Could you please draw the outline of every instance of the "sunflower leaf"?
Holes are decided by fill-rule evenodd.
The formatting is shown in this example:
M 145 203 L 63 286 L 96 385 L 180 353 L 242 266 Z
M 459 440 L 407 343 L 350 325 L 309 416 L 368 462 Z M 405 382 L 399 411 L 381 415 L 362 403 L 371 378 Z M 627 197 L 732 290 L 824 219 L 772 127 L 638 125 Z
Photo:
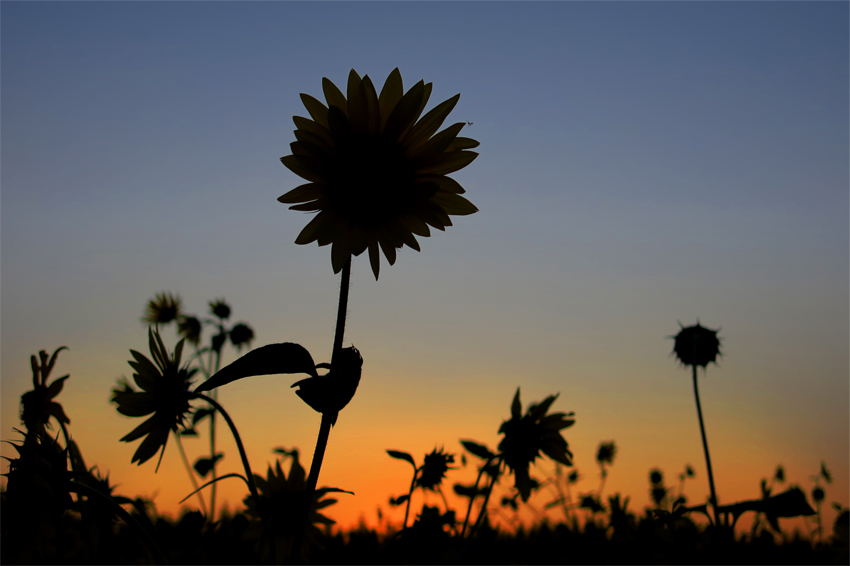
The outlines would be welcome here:
M 388 455 L 393 458 L 407 461 L 416 468 L 415 460 L 410 454 L 402 451 L 392 450 L 387 450 Z
M 306 373 L 314 377 L 318 377 L 313 359 L 309 353 L 303 346 L 293 343 L 280 343 L 267 345 L 251 351 L 227 366 L 212 376 L 195 390 L 196 393 L 207 391 L 245 377 L 289 373 Z

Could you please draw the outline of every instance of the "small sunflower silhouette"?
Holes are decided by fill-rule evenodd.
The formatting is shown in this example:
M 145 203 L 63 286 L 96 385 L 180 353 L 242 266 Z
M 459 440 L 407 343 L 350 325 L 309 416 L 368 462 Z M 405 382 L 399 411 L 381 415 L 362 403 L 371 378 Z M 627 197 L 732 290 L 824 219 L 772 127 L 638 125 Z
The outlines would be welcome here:
M 182 314 L 182 301 L 180 297 L 167 292 L 159 293 L 147 303 L 145 312 L 142 318 L 142 322 L 148 325 L 167 324 L 179 318 Z
M 416 485 L 425 489 L 433 490 L 437 490 L 446 476 L 446 472 L 450 469 L 449 464 L 454 464 L 454 454 L 445 453 L 442 448 L 439 451 L 435 448 L 432 452 L 424 457 L 424 462 L 419 475 L 416 481 Z
M 69 374 L 59 378 L 48 385 L 48 378 L 56 362 L 60 351 L 67 350 L 67 345 L 56 349 L 49 359 L 45 350 L 40 350 L 38 361 L 35 355 L 31 356 L 31 362 L 33 373 L 33 389 L 23 394 L 20 402 L 21 420 L 32 435 L 44 431 L 45 427 L 49 427 L 49 420 L 52 415 L 61 425 L 70 424 L 70 420 L 64 411 L 63 406 L 54 400 L 62 390 L 65 380 L 69 379 Z
M 132 377 L 142 391 L 135 391 L 129 383 L 123 382 L 113 390 L 112 401 L 117 404 L 117 410 L 122 414 L 132 417 L 140 417 L 152 414 L 147 420 L 121 439 L 125 443 L 145 437 L 133 456 L 132 462 L 141 465 L 155 455 L 161 447 L 160 463 L 165 449 L 170 431 L 177 431 L 190 411 L 190 380 L 197 370 L 180 366 L 184 339 L 177 343 L 174 354 L 170 356 L 157 331 L 149 328 L 149 345 L 153 362 L 141 353 L 131 350 L 134 359 L 128 362 L 135 372 Z
M 299 234 L 295 243 L 304 245 L 317 241 L 320 246 L 332 244 L 331 258 L 334 272 L 338 273 L 352 254 L 357 256 L 368 249 L 372 270 L 377 280 L 380 267 L 380 248 L 391 266 L 396 262 L 396 251 L 405 245 L 420 251 L 416 236 L 429 237 L 431 228 L 442 230 L 453 224 L 448 216 L 474 214 L 478 209 L 461 195 L 465 192 L 458 182 L 447 176 L 470 164 L 479 154 L 468 150 L 479 145 L 476 140 L 458 136 L 466 122 L 460 122 L 437 132 L 459 99 L 457 95 L 441 103 L 420 118 L 430 96 L 432 85 L 421 80 L 405 93 L 400 72 L 396 67 L 389 75 L 379 95 L 367 74 L 361 78 L 352 68 L 348 78 L 347 97 L 327 78 L 323 78 L 323 89 L 328 106 L 306 93 L 300 96 L 312 119 L 294 116 L 296 141 L 290 144 L 292 154 L 281 158 L 282 163 L 295 174 L 309 181 L 278 198 L 279 203 L 292 204 L 290 209 L 318 213 Z
M 560 431 L 574 424 L 573 413 L 560 413 L 546 414 L 558 395 L 549 396 L 538 404 L 531 404 L 523 416 L 519 387 L 511 406 L 511 419 L 504 421 L 498 432 L 505 435 L 498 447 L 504 459 L 505 464 L 513 471 L 515 478 L 515 486 L 521 495 L 523 502 L 527 501 L 536 482 L 529 477 L 529 465 L 539 456 L 541 451 L 550 458 L 568 466 L 572 466 L 572 454 L 569 449 L 567 441 L 563 438 Z
M 720 354 L 720 340 L 717 335 L 719 330 L 711 330 L 702 326 L 698 323 L 692 327 L 681 327 L 681 331 L 676 336 L 671 336 L 675 341 L 674 352 L 682 364 L 686 366 L 700 366 L 705 367 L 712 362 L 716 364 L 716 359 Z

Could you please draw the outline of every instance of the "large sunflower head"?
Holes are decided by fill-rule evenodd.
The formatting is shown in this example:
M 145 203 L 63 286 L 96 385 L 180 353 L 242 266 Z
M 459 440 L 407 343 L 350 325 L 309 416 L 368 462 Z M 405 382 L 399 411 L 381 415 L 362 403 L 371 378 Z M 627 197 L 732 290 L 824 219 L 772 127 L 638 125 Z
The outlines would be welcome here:
M 367 74 L 361 78 L 353 69 L 348 76 L 347 97 L 327 78 L 322 79 L 327 106 L 310 95 L 302 94 L 301 98 L 312 119 L 294 116 L 296 141 L 290 144 L 292 154 L 281 158 L 284 165 L 297 175 L 309 181 L 278 198 L 280 202 L 293 205 L 290 209 L 318 213 L 298 235 L 296 244 L 317 242 L 321 246 L 332 244 L 331 258 L 334 272 L 339 272 L 351 255 L 359 255 L 368 249 L 372 270 L 378 278 L 381 249 L 390 265 L 396 261 L 396 250 L 405 245 L 420 251 L 415 236 L 430 237 L 430 227 L 443 230 L 452 223 L 448 215 L 469 215 L 479 210 L 461 195 L 465 190 L 448 175 L 470 164 L 478 154 L 467 150 L 479 146 L 476 140 L 458 136 L 466 122 L 456 123 L 439 132 L 440 127 L 459 99 L 457 95 L 441 103 L 420 118 L 430 96 L 432 85 L 421 80 L 405 93 L 399 69 L 390 73 L 379 95 Z
M 164 452 L 170 432 L 184 428 L 184 420 L 190 413 L 190 394 L 191 378 L 198 370 L 180 365 L 184 340 L 180 340 L 176 346 L 174 353 L 170 355 L 157 330 L 149 329 L 149 345 L 153 361 L 137 351 L 130 350 L 134 359 L 128 362 L 134 371 L 133 378 L 140 390 L 135 390 L 127 381 L 122 381 L 113 389 L 111 401 L 115 403 L 119 413 L 132 417 L 151 416 L 120 440 L 124 442 L 132 442 L 140 438 L 144 439 L 132 457 L 132 463 L 142 464 L 154 456 L 161 448 L 160 461 Z

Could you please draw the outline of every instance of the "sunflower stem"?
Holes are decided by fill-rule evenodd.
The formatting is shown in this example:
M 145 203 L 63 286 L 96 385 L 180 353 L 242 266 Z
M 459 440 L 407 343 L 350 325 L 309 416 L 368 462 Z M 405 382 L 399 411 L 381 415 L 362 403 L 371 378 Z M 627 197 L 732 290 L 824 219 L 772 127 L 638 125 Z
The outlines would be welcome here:
M 292 560 L 299 562 L 304 538 L 310 519 L 310 513 L 317 483 L 329 437 L 330 430 L 338 413 L 330 414 L 322 413 L 322 419 L 305 491 L 305 508 L 303 512 L 303 519 L 297 533 L 293 547 Z M 331 362 L 331 372 L 342 349 L 350 285 L 351 257 L 349 256 L 342 269 L 338 310 Z
M 711 496 L 711 502 L 714 512 L 716 526 L 720 525 L 718 510 L 718 502 L 715 487 L 712 468 L 707 440 L 702 413 L 698 389 L 697 376 L 697 364 L 692 364 L 692 371 L 694 390 L 697 410 L 703 446 L 706 460 Z
M 484 501 L 480 510 L 478 517 L 474 526 L 470 531 L 470 538 L 474 535 L 481 523 L 483 519 L 487 513 L 487 506 L 497 478 L 494 474 L 491 478 Z
M 414 466 L 414 473 L 412 478 L 406 506 L 405 515 L 403 524 L 403 528 L 406 528 L 408 519 L 411 502 L 412 496 L 415 488 L 415 484 L 418 473 L 419 470 Z
M 188 461 L 182 442 L 180 435 L 177 431 L 173 431 L 180 455 L 188 474 L 193 487 L 197 493 L 198 498 L 204 515 L 209 517 L 209 513 L 206 506 L 205 501 L 196 481 L 193 470 Z
M 495 457 L 488 459 L 486 463 L 482 467 L 479 471 L 473 490 L 473 494 L 470 500 L 461 533 L 461 538 L 463 538 L 465 534 L 474 501 L 477 496 L 478 485 L 482 476 L 484 472 L 490 464 Z
M 246 452 L 237 428 L 229 415 L 219 403 L 214 399 L 203 394 L 194 393 L 195 397 L 207 402 L 222 414 L 231 431 L 240 454 L 251 494 L 256 504 L 257 509 L 261 517 L 264 528 L 269 538 L 273 563 L 276 563 L 276 545 L 272 533 L 273 532 L 267 516 L 265 515 L 263 507 Z
M 338 308 L 338 312 L 333 347 L 331 365 L 333 366 L 338 354 L 342 349 L 343 339 L 347 313 L 347 306 L 349 294 L 351 265 L 351 257 L 349 257 L 342 270 Z

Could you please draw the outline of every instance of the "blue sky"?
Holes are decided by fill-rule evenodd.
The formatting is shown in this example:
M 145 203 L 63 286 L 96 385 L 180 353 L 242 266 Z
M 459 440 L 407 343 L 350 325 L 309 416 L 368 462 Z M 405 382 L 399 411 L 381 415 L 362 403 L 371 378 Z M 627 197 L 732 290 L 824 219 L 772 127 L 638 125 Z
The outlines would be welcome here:
M 348 338 L 361 349 L 371 371 L 350 410 L 352 436 L 382 418 L 405 423 L 370 435 L 356 458 L 384 466 L 379 447 L 424 450 L 468 436 L 491 442 L 517 385 L 533 400 L 560 391 L 562 407 L 580 415 L 570 443 L 591 453 L 598 441 L 615 437 L 620 444 L 624 493 L 644 491 L 649 466 L 703 462 L 688 375 L 669 355 L 678 321 L 722 328 L 725 356 L 702 384 L 709 437 L 717 450 L 718 482 L 747 453 L 752 464 L 722 487 L 733 497 L 757 496 L 758 480 L 783 461 L 803 484 L 824 458 L 833 464 L 847 505 L 848 414 L 848 5 L 840 2 L 703 3 L 175 3 L 3 2 L 2 7 L 2 201 L 2 437 L 17 424 L 16 400 L 29 384 L 28 355 L 65 344 L 66 406 L 83 443 L 120 479 L 133 450 L 114 441 L 131 429 L 106 402 L 110 386 L 126 369 L 128 349 L 143 349 L 147 335 L 139 320 L 146 300 L 162 289 L 182 294 L 188 310 L 203 311 L 207 300 L 223 296 L 257 330 L 258 344 L 298 340 L 322 360 L 331 346 L 338 280 L 332 274 L 329 249 L 292 244 L 308 218 L 274 201 L 300 181 L 277 161 L 294 141 L 292 115 L 305 115 L 298 93 L 320 95 L 322 76 L 342 86 L 351 67 L 380 84 L 398 66 L 408 87 L 420 79 L 434 83 L 432 104 L 462 93 L 450 120 L 473 122 L 463 134 L 480 140 L 480 158 L 455 176 L 481 211 L 422 242 L 421 254 L 405 249 L 375 283 L 364 261 L 355 261 Z M 277 443 L 312 446 L 315 425 L 285 383 L 273 409 L 300 417 L 281 417 L 279 440 L 257 441 L 258 461 Z M 264 399 L 234 384 L 232 405 L 248 419 Z

